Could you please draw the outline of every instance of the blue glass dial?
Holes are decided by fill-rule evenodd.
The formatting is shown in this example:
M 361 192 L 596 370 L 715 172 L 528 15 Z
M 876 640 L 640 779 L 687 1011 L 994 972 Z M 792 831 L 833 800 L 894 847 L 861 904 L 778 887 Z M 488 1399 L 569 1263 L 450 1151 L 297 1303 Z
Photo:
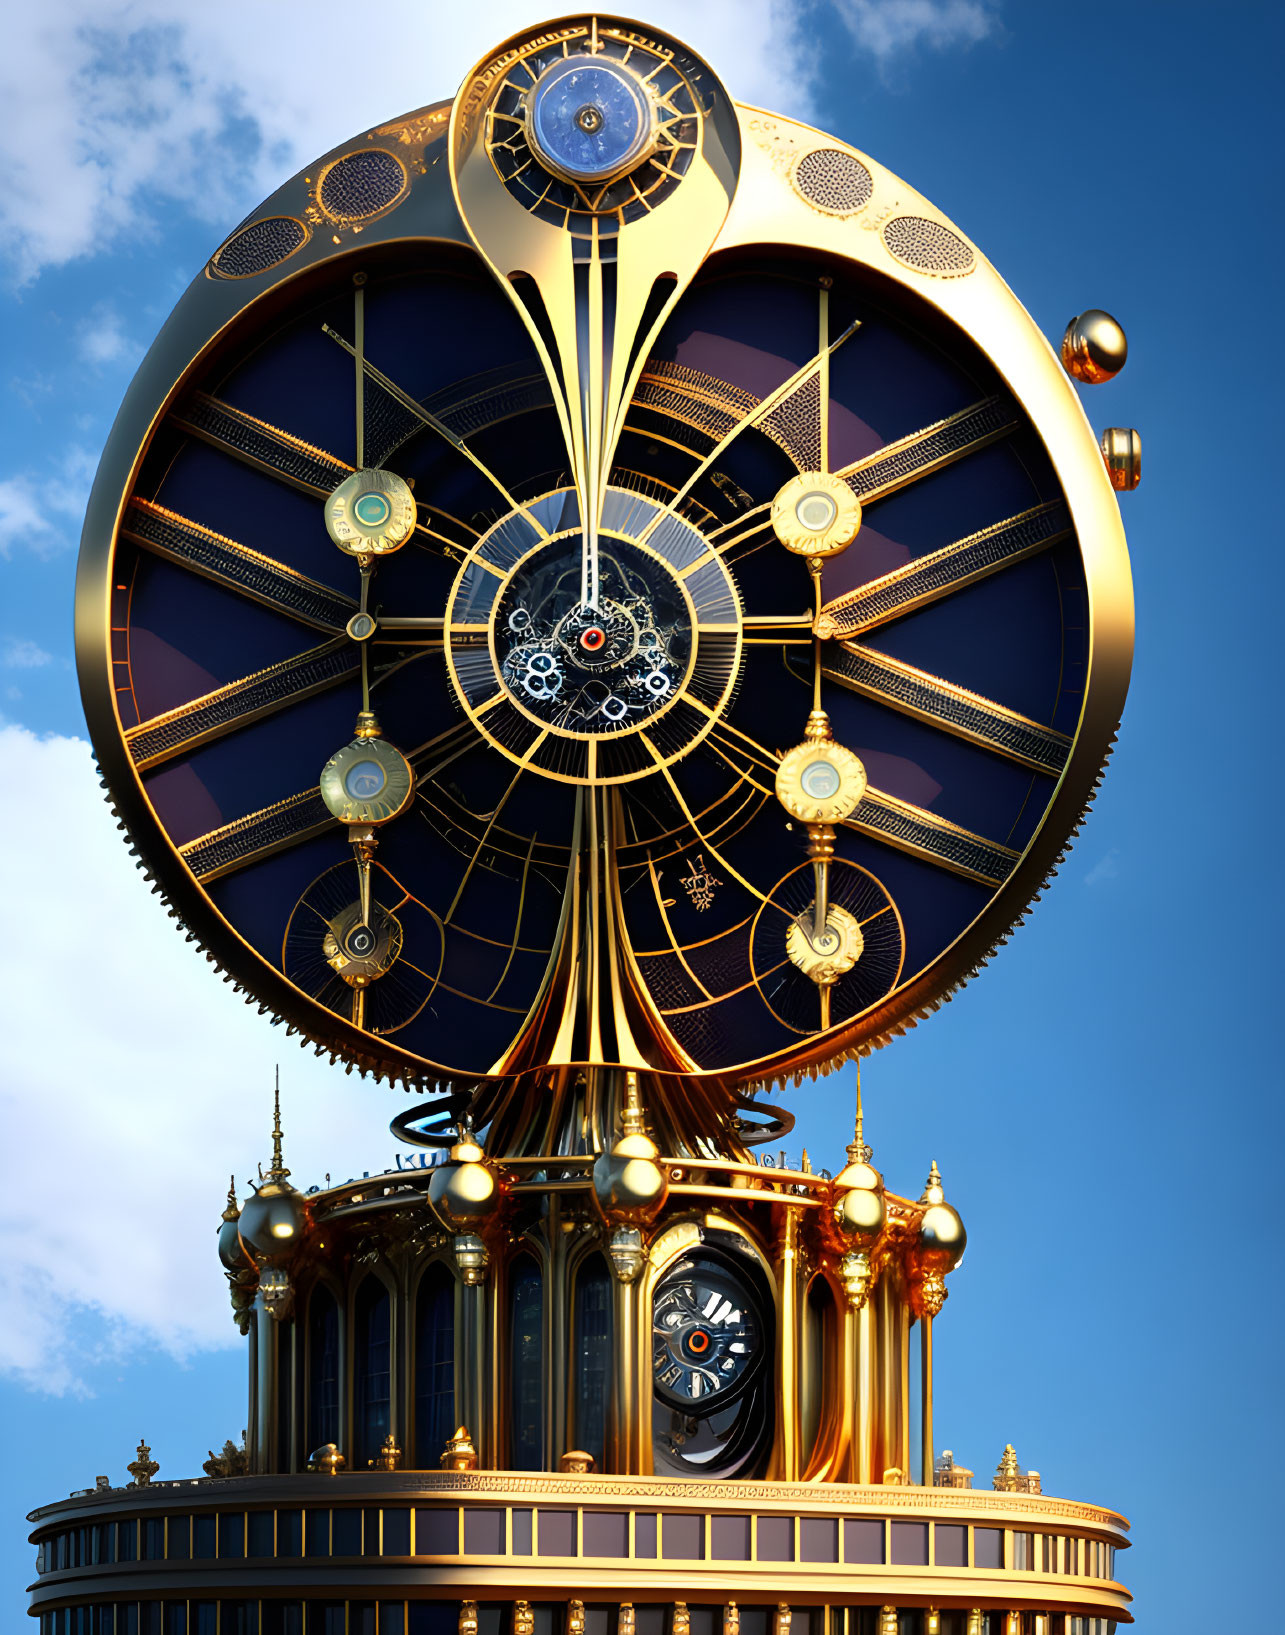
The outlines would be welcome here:
M 654 116 L 646 91 L 631 73 L 613 62 L 583 55 L 566 58 L 545 72 L 531 92 L 528 113 L 529 138 L 538 156 L 555 172 L 578 182 L 606 182 L 624 173 L 649 150 L 654 134 Z
M 374 799 L 383 790 L 386 780 L 385 771 L 373 760 L 364 760 L 358 762 L 351 767 L 344 778 L 344 787 L 349 796 L 356 800 L 364 801 Z

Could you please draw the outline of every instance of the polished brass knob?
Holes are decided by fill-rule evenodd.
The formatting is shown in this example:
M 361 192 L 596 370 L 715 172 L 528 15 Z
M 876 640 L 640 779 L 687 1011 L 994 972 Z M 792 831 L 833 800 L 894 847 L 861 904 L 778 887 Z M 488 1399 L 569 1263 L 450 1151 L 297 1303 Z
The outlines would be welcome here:
M 1104 431 L 1100 440 L 1100 446 L 1113 489 L 1121 492 L 1135 490 L 1139 484 L 1141 473 L 1141 446 L 1140 435 L 1135 429 L 1112 427 Z
M 1100 384 L 1112 379 L 1124 368 L 1128 352 L 1127 338 L 1120 324 L 1109 314 L 1099 309 L 1089 309 L 1072 320 L 1065 331 L 1061 348 L 1061 356 L 1064 367 L 1073 378 L 1085 384 Z

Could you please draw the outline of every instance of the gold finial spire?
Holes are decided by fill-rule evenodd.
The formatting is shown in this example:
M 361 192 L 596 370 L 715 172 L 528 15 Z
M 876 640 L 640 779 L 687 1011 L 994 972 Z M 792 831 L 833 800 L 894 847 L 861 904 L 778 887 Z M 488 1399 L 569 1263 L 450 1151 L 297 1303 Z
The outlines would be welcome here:
M 225 1221 L 234 1221 L 238 1219 L 240 1213 L 235 1190 L 235 1177 L 233 1173 L 230 1178 L 226 1207 L 221 1218 Z
M 1006 1444 L 993 1480 L 993 1489 L 1002 1492 L 1018 1492 L 1020 1470 L 1014 1447 L 1012 1443 Z
M 289 1176 L 290 1170 L 284 1165 L 282 1146 L 282 1130 L 280 1114 L 279 1065 L 275 1072 L 273 1139 L 273 1158 L 268 1174 L 268 1180 L 279 1181 Z
M 140 1439 L 135 1460 L 129 1463 L 126 1468 L 134 1480 L 129 1484 L 134 1487 L 147 1487 L 159 1470 L 159 1464 L 151 1458 L 151 1450 L 144 1440 Z
M 921 1202 L 935 1204 L 944 1202 L 944 1190 L 942 1184 L 942 1178 L 935 1160 L 932 1160 L 930 1170 Z
M 856 1066 L 857 1081 L 856 1086 L 856 1108 L 854 1138 L 846 1150 L 850 1162 L 868 1164 L 872 1156 L 872 1150 L 865 1142 L 860 1060 L 858 1059 Z

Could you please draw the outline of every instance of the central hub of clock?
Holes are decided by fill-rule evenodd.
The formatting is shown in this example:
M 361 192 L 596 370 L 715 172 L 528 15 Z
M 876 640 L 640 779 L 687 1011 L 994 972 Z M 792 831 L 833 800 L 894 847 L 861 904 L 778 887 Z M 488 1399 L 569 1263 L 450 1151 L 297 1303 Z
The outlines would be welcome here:
M 597 529 L 585 529 L 575 491 L 558 489 L 506 514 L 479 540 L 457 576 L 446 619 L 446 659 L 459 701 L 491 745 L 525 768 L 566 782 L 617 783 L 648 777 L 686 755 L 711 732 L 733 692 L 742 657 L 742 618 L 739 595 L 720 555 L 692 522 L 637 492 L 611 487 L 605 492 Z
M 578 533 L 537 548 L 517 567 L 498 599 L 492 622 L 494 652 L 503 684 L 517 707 L 555 729 L 574 734 L 614 734 L 639 726 L 671 705 L 685 682 L 693 652 L 693 612 L 690 599 L 670 566 L 633 542 L 604 538 L 598 545 L 599 595 L 592 606 L 581 598 L 584 537 Z

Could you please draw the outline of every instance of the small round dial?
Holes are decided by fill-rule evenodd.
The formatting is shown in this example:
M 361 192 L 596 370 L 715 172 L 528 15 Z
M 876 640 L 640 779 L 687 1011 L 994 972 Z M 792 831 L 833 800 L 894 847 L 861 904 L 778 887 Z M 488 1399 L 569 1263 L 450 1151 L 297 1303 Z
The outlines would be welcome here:
M 381 824 L 389 821 L 405 808 L 413 793 L 414 779 L 412 769 L 398 750 L 380 738 L 359 736 L 332 756 L 323 768 L 319 782 L 321 796 L 331 814 L 344 824 Z
M 835 474 L 808 472 L 794 477 L 779 490 L 772 503 L 771 522 L 776 538 L 791 552 L 812 558 L 824 558 L 838 555 L 853 542 L 861 525 L 862 507 L 851 487 Z
M 844 746 L 831 741 L 810 741 L 794 747 L 783 756 L 775 778 L 776 796 L 793 818 L 804 823 L 832 824 L 847 818 L 858 806 L 867 788 L 866 770 L 859 757 Z
M 378 556 L 389 554 L 401 548 L 413 533 L 416 517 L 415 501 L 407 483 L 397 475 L 383 470 L 365 469 L 354 472 L 337 487 L 326 502 L 326 527 L 332 541 L 349 555 Z
M 670 1406 L 703 1416 L 731 1401 L 749 1385 L 762 1359 L 762 1334 L 749 1291 L 731 1269 L 713 1262 L 693 1259 L 680 1265 L 661 1285 L 653 1306 L 653 1364 L 656 1396 Z
M 655 115 L 645 87 L 629 70 L 610 60 L 579 54 L 555 63 L 544 72 L 528 98 L 528 135 L 533 149 L 549 169 L 569 180 L 582 183 L 607 182 L 628 171 L 651 151 L 655 141 Z

